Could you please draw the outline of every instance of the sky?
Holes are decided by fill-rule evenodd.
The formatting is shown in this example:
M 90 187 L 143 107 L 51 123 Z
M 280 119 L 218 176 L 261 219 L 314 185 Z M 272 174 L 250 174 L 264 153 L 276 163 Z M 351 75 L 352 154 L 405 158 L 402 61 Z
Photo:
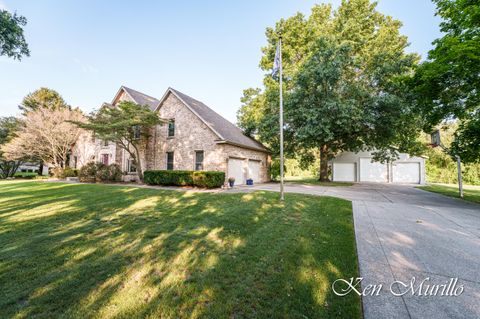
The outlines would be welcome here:
M 172 87 L 203 102 L 229 120 L 235 122 L 243 90 L 250 87 L 261 87 L 264 73 L 258 66 L 261 56 L 261 47 L 266 44 L 265 29 L 280 19 L 290 17 L 298 11 L 308 15 L 312 6 L 317 3 L 329 2 L 338 7 L 340 0 L 322 1 L 299 0 L 187 1 L 97 1 L 93 0 L 73 1 L 51 0 L 38 1 L 24 0 L 0 0 L 0 8 L 25 16 L 29 20 L 24 33 L 32 55 L 19 61 L 0 56 L 0 116 L 19 115 L 18 105 L 25 95 L 41 87 L 47 87 L 58 91 L 70 105 L 80 108 L 87 113 L 99 107 L 102 103 L 111 101 L 121 85 L 129 87 L 160 99 L 168 87 Z M 377 9 L 403 22 L 401 32 L 409 38 L 409 52 L 416 52 L 425 58 L 433 40 L 439 37 L 439 18 L 434 16 L 435 8 L 430 0 L 379 0 Z

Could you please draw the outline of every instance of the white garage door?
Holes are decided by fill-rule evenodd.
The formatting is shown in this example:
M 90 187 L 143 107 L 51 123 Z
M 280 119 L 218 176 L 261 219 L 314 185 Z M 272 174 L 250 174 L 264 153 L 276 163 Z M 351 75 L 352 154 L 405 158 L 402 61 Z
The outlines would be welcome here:
M 420 184 L 420 163 L 394 163 L 392 167 L 393 174 L 393 183 L 411 183 Z
M 356 180 L 356 174 L 355 163 L 333 163 L 333 181 L 346 182 L 355 182 Z
M 248 173 L 249 178 L 253 180 L 255 184 L 260 182 L 260 161 L 255 161 L 251 160 L 248 162 L 248 166 L 249 174 Z
M 240 185 L 245 183 L 244 178 L 244 170 L 243 166 L 244 160 L 229 158 L 228 163 L 228 174 L 227 178 L 234 177 L 235 179 L 235 183 L 236 185 Z
M 365 182 L 388 182 L 388 174 L 387 165 L 379 162 L 371 162 L 371 158 L 360 158 L 360 181 Z

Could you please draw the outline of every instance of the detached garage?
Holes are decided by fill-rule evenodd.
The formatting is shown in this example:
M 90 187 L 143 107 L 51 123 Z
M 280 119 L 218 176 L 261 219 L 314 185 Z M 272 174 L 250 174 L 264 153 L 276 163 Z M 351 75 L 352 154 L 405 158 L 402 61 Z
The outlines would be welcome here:
M 373 161 L 371 152 L 361 152 L 357 153 L 349 152 L 344 152 L 331 161 L 332 173 L 332 180 L 340 182 L 367 182 L 390 183 L 419 184 L 425 184 L 425 159 L 421 157 L 411 157 L 407 154 L 401 153 L 399 159 L 392 163 L 382 163 Z

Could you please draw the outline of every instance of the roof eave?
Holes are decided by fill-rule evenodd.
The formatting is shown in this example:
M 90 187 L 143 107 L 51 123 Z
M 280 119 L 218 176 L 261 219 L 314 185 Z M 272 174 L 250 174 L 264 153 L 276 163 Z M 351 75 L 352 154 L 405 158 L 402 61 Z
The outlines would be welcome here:
M 258 151 L 270 154 L 272 153 L 269 149 L 265 148 L 263 149 L 259 147 L 258 148 L 249 146 L 243 144 L 237 143 L 231 141 L 225 140 L 216 140 L 215 142 L 218 144 L 229 144 L 235 146 L 236 146 L 247 149 Z

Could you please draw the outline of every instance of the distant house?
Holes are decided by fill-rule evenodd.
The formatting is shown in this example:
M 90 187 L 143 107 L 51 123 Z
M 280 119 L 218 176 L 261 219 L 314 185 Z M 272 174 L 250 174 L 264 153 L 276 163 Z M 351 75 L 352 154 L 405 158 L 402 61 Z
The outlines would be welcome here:
M 44 176 L 48 175 L 49 167 L 47 164 L 41 165 L 37 163 L 24 162 L 18 167 L 17 172 L 26 173 L 36 173 Z
M 113 107 L 122 101 L 130 101 L 142 105 L 147 105 L 159 114 L 160 118 L 165 119 L 165 124 L 154 127 L 147 142 L 142 146 L 140 159 L 143 170 L 197 170 L 224 171 L 227 177 L 234 177 L 237 184 L 243 184 L 250 178 L 257 182 L 264 182 L 269 181 L 268 168 L 270 164 L 270 154 L 267 148 L 257 141 L 244 135 L 242 131 L 203 103 L 172 88 L 168 88 L 160 100 L 129 88 L 122 86 L 114 97 L 111 103 Z M 91 161 L 102 162 L 106 164 L 117 163 L 124 172 L 124 180 L 135 180 L 137 167 L 127 152 L 111 142 L 96 139 L 89 133 L 85 133 L 79 139 L 73 149 L 70 159 L 70 166 L 78 168 Z

